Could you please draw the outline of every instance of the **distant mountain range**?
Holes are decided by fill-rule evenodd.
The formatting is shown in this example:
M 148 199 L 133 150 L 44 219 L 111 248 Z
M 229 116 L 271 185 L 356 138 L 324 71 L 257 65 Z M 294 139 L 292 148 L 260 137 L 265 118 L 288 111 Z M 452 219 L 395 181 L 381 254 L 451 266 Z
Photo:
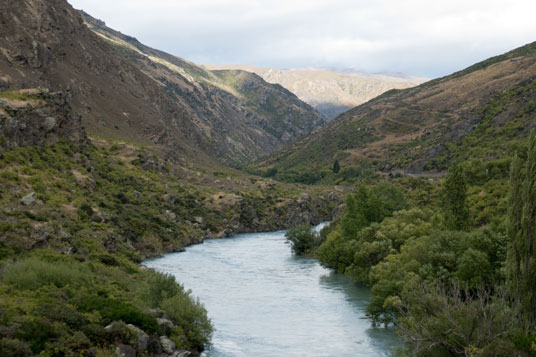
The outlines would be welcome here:
M 329 119 L 332 119 L 344 112 L 373 98 L 391 89 L 400 89 L 412 87 L 422 83 L 430 79 L 399 73 L 371 74 L 348 68 L 320 67 L 300 68 L 283 70 L 272 68 L 257 67 L 249 65 L 205 65 L 204 67 L 211 70 L 242 70 L 254 73 L 260 76 L 267 82 L 279 84 L 297 95 L 300 99 L 309 104 Z

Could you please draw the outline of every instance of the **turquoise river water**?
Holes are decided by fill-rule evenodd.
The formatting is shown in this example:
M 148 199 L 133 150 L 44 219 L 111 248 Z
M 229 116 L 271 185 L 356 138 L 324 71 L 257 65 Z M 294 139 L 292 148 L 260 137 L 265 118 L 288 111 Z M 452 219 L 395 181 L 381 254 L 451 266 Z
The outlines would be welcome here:
M 231 238 L 206 241 L 202 244 L 188 247 L 185 252 L 170 254 L 158 259 L 147 261 L 143 264 L 164 273 L 171 273 L 204 304 L 215 327 L 211 348 L 202 355 L 209 357 L 246 357 L 337 356 L 389 356 L 401 344 L 391 328 L 373 328 L 365 316 L 365 310 L 371 295 L 367 288 L 354 284 L 349 278 L 324 268 L 314 259 L 293 256 L 284 236 L 284 231 L 267 233 L 242 234 Z

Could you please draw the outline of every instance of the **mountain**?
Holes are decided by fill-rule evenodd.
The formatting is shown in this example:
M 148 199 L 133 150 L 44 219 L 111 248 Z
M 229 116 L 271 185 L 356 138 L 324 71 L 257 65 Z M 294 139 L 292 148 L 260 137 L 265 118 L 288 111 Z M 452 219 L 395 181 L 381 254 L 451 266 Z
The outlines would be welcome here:
M 105 23 L 81 11 L 84 19 L 89 28 L 114 47 L 119 54 L 160 85 L 173 100 L 179 103 L 186 109 L 190 118 L 220 157 L 228 164 L 238 164 L 250 161 L 270 153 L 326 124 L 326 119 L 311 107 L 300 100 L 293 94 L 279 85 L 269 84 L 257 75 L 243 71 L 210 71 L 178 57 L 156 50 L 144 45 L 135 39 L 107 27 Z
M 325 124 L 327 119 L 280 86 L 269 84 L 252 75 L 240 75 L 240 86 L 232 87 L 218 76 L 192 63 L 145 46 L 134 39 L 106 27 L 102 21 L 95 20 L 86 14 L 84 18 L 64 0 L 41 0 L 21 1 L 9 0 L 0 4 L 2 28 L 0 35 L 0 90 L 15 90 L 41 87 L 56 91 L 65 91 L 71 98 L 73 111 L 82 115 L 83 124 L 91 137 L 126 141 L 166 151 L 172 151 L 174 156 L 206 161 L 218 159 L 228 164 L 238 165 L 267 154 Z
M 149 146 L 160 145 L 185 156 L 209 158 L 211 152 L 210 147 L 192 121 L 187 110 L 163 91 L 160 85 L 118 54 L 112 47 L 89 30 L 78 13 L 64 0 L 33 0 L 29 1 L 8 0 L 0 2 L 0 21 L 2 25 L 0 36 L 0 90 L 12 90 L 42 87 L 57 91 L 66 91 L 72 99 L 73 112 L 82 114 L 84 125 L 91 136 L 125 140 Z
M 282 70 L 271 68 L 258 67 L 247 65 L 205 65 L 205 68 L 213 70 L 243 70 L 254 73 L 262 77 L 267 82 L 280 84 L 295 94 L 302 100 L 312 106 L 326 117 L 332 119 L 340 114 L 377 96 L 391 89 L 401 89 L 415 86 L 424 82 L 429 79 L 401 74 L 369 74 L 351 69 L 329 68 L 309 68 Z
M 326 127 L 287 147 L 258 164 L 256 168 L 293 172 L 329 172 L 335 160 L 339 161 L 342 168 L 355 167 L 392 172 L 400 170 L 413 173 L 434 172 L 444 171 L 452 163 L 459 160 L 476 159 L 488 161 L 509 155 L 518 148 L 518 144 L 536 125 L 536 42 L 476 64 L 466 69 L 445 77 L 427 82 L 417 87 L 401 90 L 392 90 L 339 116 Z

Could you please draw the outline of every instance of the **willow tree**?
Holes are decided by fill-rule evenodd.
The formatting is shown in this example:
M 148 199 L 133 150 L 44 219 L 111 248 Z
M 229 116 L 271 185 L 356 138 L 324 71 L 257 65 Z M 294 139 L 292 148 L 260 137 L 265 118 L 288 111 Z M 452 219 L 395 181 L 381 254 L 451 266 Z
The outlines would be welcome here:
M 510 187 L 508 199 L 509 206 L 508 210 L 509 222 L 508 230 L 510 243 L 508 258 L 508 267 L 515 294 L 521 301 L 527 312 L 532 323 L 536 323 L 536 186 L 536 135 L 533 130 L 530 135 L 528 144 L 527 157 L 524 165 L 519 157 L 515 155 L 511 163 L 510 176 Z

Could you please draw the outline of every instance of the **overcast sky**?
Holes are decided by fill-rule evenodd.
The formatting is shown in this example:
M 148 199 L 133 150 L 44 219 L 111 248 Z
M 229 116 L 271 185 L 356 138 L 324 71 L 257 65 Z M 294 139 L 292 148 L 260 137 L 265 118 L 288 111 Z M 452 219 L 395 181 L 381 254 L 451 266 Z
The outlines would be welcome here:
M 479 61 L 536 40 L 536 0 L 298 0 L 67 0 L 76 8 L 81 9 L 106 22 L 108 26 L 137 38 L 145 44 L 200 64 L 248 64 L 280 68 L 291 68 L 315 66 L 333 66 L 358 69 L 369 72 L 398 72 L 431 77 L 446 75 Z

